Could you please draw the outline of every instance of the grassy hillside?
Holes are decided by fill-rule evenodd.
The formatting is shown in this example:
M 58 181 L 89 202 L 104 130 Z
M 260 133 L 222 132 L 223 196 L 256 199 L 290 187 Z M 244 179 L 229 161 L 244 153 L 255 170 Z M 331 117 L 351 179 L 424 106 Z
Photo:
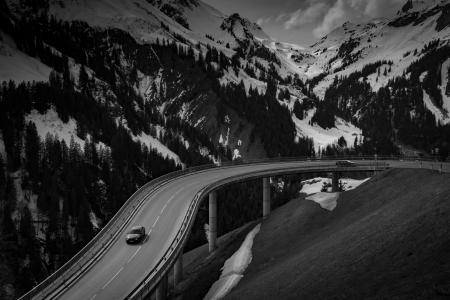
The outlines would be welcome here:
M 241 282 L 229 295 L 228 299 L 446 299 L 450 296 L 450 175 L 421 170 L 390 170 L 375 177 L 355 190 L 342 194 L 334 211 L 325 211 L 312 201 L 294 200 L 275 211 L 268 220 L 264 222 L 253 246 L 253 260 Z

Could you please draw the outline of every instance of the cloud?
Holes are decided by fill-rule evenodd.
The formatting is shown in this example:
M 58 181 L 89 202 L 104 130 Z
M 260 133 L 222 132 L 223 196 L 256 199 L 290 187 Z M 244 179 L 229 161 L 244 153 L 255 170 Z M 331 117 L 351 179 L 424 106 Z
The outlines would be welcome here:
M 373 1 L 365 0 L 366 4 L 364 12 L 365 15 L 372 17 L 378 17 L 385 16 L 387 11 L 388 12 L 395 13 L 398 6 L 406 2 L 407 1 L 401 0 L 383 0 Z
M 256 22 L 259 26 L 263 26 L 261 25 L 269 23 L 272 21 L 272 18 L 270 17 L 266 17 L 268 18 L 258 18 Z
M 316 27 L 313 31 L 314 36 L 320 37 L 328 33 L 335 28 L 347 20 L 347 14 L 346 7 L 347 9 L 347 4 L 345 0 L 337 0 L 334 5 L 330 8 L 323 18 L 322 22 Z
M 327 3 L 322 2 L 318 2 L 313 4 L 305 9 L 300 8 L 294 12 L 289 15 L 289 19 L 283 24 L 286 29 L 294 29 L 298 28 L 303 25 L 313 23 L 319 18 L 323 17 L 327 11 L 328 7 Z
M 287 14 L 283 12 L 284 13 L 279 14 L 275 19 L 276 22 L 280 22 L 285 19 L 288 15 L 289 14 Z
M 400 4 L 404 2 L 404 0 L 335 0 L 332 5 L 326 7 L 327 11 L 322 15 L 313 31 L 314 36 L 321 37 L 347 21 L 356 22 L 366 22 L 372 18 L 385 17 L 395 14 Z M 313 3 L 305 12 L 311 8 L 317 7 L 320 3 Z

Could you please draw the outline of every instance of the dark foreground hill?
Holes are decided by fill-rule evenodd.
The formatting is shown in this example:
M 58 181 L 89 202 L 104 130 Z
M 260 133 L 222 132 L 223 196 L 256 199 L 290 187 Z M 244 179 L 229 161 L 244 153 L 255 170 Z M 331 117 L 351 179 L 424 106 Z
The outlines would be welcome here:
M 253 246 L 253 260 L 240 283 L 226 299 L 450 299 L 450 175 L 421 170 L 391 170 L 377 176 L 357 189 L 342 194 L 337 207 L 333 212 L 325 211 L 312 201 L 294 200 L 274 212 L 268 220 L 264 222 Z

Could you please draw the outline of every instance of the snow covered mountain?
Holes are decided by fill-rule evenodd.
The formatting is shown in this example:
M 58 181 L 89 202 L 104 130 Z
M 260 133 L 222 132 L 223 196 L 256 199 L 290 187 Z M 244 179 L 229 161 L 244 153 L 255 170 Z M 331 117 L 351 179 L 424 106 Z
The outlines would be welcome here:
M 448 95 L 450 55 L 446 53 L 449 45 L 450 31 L 450 4 L 449 0 L 408 1 L 393 19 L 376 19 L 364 24 L 345 23 L 306 49 L 292 48 L 288 51 L 282 47 L 278 52 L 286 53 L 286 57 L 298 67 L 298 72 L 317 97 L 324 101 L 315 120 L 324 119 L 324 111 L 329 110 L 328 115 L 336 114 L 364 129 L 366 136 L 369 129 L 363 122 L 363 116 L 368 108 L 379 109 L 373 96 L 383 88 L 389 88 L 391 94 L 395 92 L 394 82 L 404 79 L 410 82 L 409 90 L 415 88 L 420 89 L 420 97 L 411 104 L 411 98 L 407 103 L 412 122 L 420 123 L 424 118 L 424 114 L 431 112 L 439 126 L 450 123 L 450 99 Z M 391 128 L 393 132 L 392 141 L 399 146 L 405 146 L 405 139 L 410 146 L 424 148 L 418 143 L 411 143 L 411 137 L 398 139 L 398 128 Z M 332 119 L 327 122 L 318 122 L 324 127 L 334 127 Z M 433 147 L 447 147 L 440 142 L 432 141 Z M 418 113 L 419 107 L 425 106 L 425 111 Z M 353 91 L 343 91 L 351 87 Z M 432 151 L 428 146 L 426 151 Z M 361 93 L 360 88 L 366 90 Z
M 322 74 L 322 78 L 314 88 L 315 92 L 320 98 L 324 97 L 326 88 L 330 86 L 335 76 L 346 76 L 369 64 L 384 60 L 389 60 L 393 62 L 390 73 L 378 81 L 370 81 L 374 91 L 385 85 L 390 78 L 401 75 L 406 68 L 419 57 L 413 53 L 435 39 L 446 41 L 450 38 L 450 29 L 445 22 L 448 17 L 448 1 L 415 1 L 411 3 L 411 8 L 404 11 L 399 11 L 397 15 L 393 20 L 385 19 L 375 19 L 365 24 L 355 24 L 347 22 L 324 37 L 310 47 L 303 51 L 304 58 L 296 61 L 298 66 L 307 78 L 313 78 Z
M 266 92 L 268 72 L 278 81 L 277 96 L 286 90 L 290 93 L 279 103 L 291 110 L 296 138 L 314 138 L 316 151 L 336 142 L 339 137 L 344 137 L 347 144 L 352 144 L 355 138 L 361 139 L 362 130 L 352 125 L 358 123 L 354 118 L 344 118 L 340 115 L 336 116 L 333 126 L 320 125 L 314 117 L 317 110 L 315 101 L 303 101 L 316 96 L 322 100 L 336 77 L 348 76 L 363 69 L 367 65 L 377 64 L 376 71 L 364 77 L 374 92 L 385 86 L 394 78 L 401 76 L 412 63 L 420 57 L 419 49 L 437 39 L 446 44 L 449 32 L 446 22 L 449 1 L 408 1 L 393 19 L 375 19 L 366 24 L 345 23 L 310 47 L 302 47 L 294 44 L 275 42 L 257 25 L 236 14 L 228 16 L 201 1 L 192 0 L 180 1 L 168 0 L 138 1 L 131 2 L 125 1 L 86 0 L 66 1 L 49 0 L 47 4 L 39 7 L 57 20 L 72 22 L 85 22 L 89 27 L 105 29 L 116 28 L 130 35 L 140 45 L 152 44 L 162 40 L 193 48 L 197 59 L 200 52 L 205 58 L 209 49 L 214 49 L 228 58 L 234 66 L 224 68 L 219 81 L 223 85 L 232 83 L 236 85 L 244 84 L 247 95 L 251 87 L 262 94 Z M 213 122 L 210 110 L 199 112 L 198 102 L 190 101 L 178 109 L 178 115 L 191 124 L 200 128 L 206 124 L 207 134 L 213 137 L 213 142 L 229 148 L 237 156 L 264 156 L 266 151 L 257 137 L 254 143 L 248 143 L 252 130 L 236 124 L 248 123 L 231 111 L 227 115 L 227 123 Z M 448 114 L 450 105 L 443 91 L 443 107 L 438 107 L 425 91 L 423 102 L 443 125 L 450 121 Z M 141 74 L 135 88 L 143 99 L 150 99 L 155 91 L 148 85 L 152 82 L 160 82 L 156 72 L 150 76 Z M 29 11 L 36 10 L 33 6 L 19 5 L 17 1 L 8 0 L 6 5 L 16 18 Z M 441 87 L 446 86 L 446 73 L 442 71 Z M 293 113 L 295 104 L 302 111 L 303 116 Z M 164 102 L 164 109 L 174 98 Z M 309 90 L 301 82 L 308 82 Z M 294 83 L 294 76 L 301 80 Z
M 14 18 L 19 19 L 23 14 L 33 13 L 37 15 L 43 11 L 57 21 L 77 23 L 85 22 L 85 26 L 97 30 L 108 30 L 114 28 L 129 35 L 140 45 L 147 45 L 163 41 L 192 49 L 197 60 L 201 52 L 203 58 L 209 60 L 208 51 L 212 50 L 224 56 L 234 66 L 224 67 L 220 81 L 222 85 L 231 84 L 239 85 L 243 82 L 247 95 L 252 87 L 262 94 L 266 92 L 267 78 L 272 77 L 280 82 L 280 89 L 288 89 L 300 101 L 305 97 L 301 87 L 294 87 L 290 81 L 294 74 L 291 65 L 263 45 L 271 39 L 258 25 L 236 14 L 227 16 L 201 1 L 107 1 L 103 0 L 87 1 L 48 1 L 48 4 L 37 7 L 21 5 L 17 1 L 9 0 L 6 5 Z M 199 112 L 198 102 L 194 104 L 190 101 L 179 108 L 178 115 L 191 124 L 200 127 L 208 123 L 207 131 L 215 143 L 223 140 L 223 145 L 238 156 L 265 156 L 267 151 L 261 144 L 257 135 L 253 143 L 248 143 L 252 129 L 246 125 L 248 121 L 241 118 L 234 111 L 227 112 L 229 122 L 220 124 L 215 121 L 214 114 L 209 111 Z M 137 68 L 139 76 L 135 87 L 142 98 L 150 99 L 155 91 L 150 88 L 149 83 L 160 82 L 160 73 L 156 68 L 153 74 L 146 74 Z M 78 69 L 81 64 L 53 42 L 48 40 L 48 45 L 55 51 L 74 59 Z M 170 101 L 163 101 L 165 108 Z M 78 74 L 72 74 L 76 80 Z M 219 67 L 210 62 L 214 68 Z M 287 97 L 287 103 L 292 101 Z

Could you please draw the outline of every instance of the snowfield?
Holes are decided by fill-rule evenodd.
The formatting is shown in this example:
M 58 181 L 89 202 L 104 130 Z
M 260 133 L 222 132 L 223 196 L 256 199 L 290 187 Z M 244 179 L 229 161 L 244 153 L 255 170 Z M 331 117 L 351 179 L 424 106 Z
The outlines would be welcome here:
M 47 134 L 52 134 L 50 135 L 57 136 L 60 140 L 64 140 L 68 147 L 73 136 L 74 141 L 81 146 L 81 149 L 83 149 L 85 142 L 77 136 L 76 131 L 77 123 L 74 119 L 70 118 L 68 123 L 64 123 L 59 117 L 57 113 L 54 109 L 49 109 L 45 114 L 41 114 L 36 110 L 32 110 L 25 118 L 26 123 L 32 122 L 36 125 L 37 131 L 41 139 L 41 140 L 45 141 Z
M 211 287 L 207 294 L 205 295 L 204 300 L 212 300 L 221 299 L 225 297 L 233 287 L 237 285 L 242 277 L 245 270 L 251 262 L 252 258 L 252 252 L 253 240 L 260 230 L 261 224 L 258 224 L 253 230 L 249 232 L 241 246 L 224 264 L 220 278 Z
M 164 145 L 157 139 L 149 135 L 142 132 L 140 135 L 136 136 L 133 137 L 135 141 L 139 141 L 144 144 L 151 149 L 154 149 L 160 154 L 164 157 L 170 159 L 174 160 L 177 165 L 182 165 L 181 161 L 179 157 L 179 156 L 169 149 Z
M 446 120 L 444 122 L 446 125 L 450 120 L 450 96 L 446 96 L 446 88 L 449 80 L 448 71 L 450 68 L 450 59 L 448 59 L 442 64 L 441 69 L 441 83 L 440 88 L 442 96 L 443 102 L 443 108 L 445 111 Z
M 336 117 L 335 124 L 336 127 L 325 129 L 316 124 L 311 125 L 310 122 L 316 110 L 315 108 L 307 112 L 307 116 L 303 120 L 299 120 L 294 114 L 292 117 L 297 129 L 298 136 L 303 137 L 310 137 L 314 139 L 314 145 L 316 153 L 327 146 L 337 142 L 340 137 L 343 136 L 349 146 L 353 144 L 356 137 L 361 141 L 362 130 L 358 128 L 352 124 L 345 121 L 338 117 Z
M 324 209 L 329 211 L 333 211 L 336 207 L 337 206 L 337 202 L 340 193 L 339 193 L 320 192 L 313 195 L 307 197 L 304 199 L 313 201 L 317 203 Z
M 318 177 L 317 178 L 309 179 L 301 182 L 302 184 L 302 188 L 299 192 L 308 195 L 310 195 L 321 192 L 324 183 L 331 183 L 331 178 Z M 370 179 L 370 177 L 362 180 L 347 178 L 341 178 L 340 181 L 343 186 L 343 190 L 346 191 L 352 190 L 356 188 Z
M 446 112 L 444 115 L 444 112 L 434 104 L 429 95 L 423 89 L 423 101 L 426 108 L 434 115 L 436 119 L 436 123 L 446 124 L 450 122 L 450 118 Z

